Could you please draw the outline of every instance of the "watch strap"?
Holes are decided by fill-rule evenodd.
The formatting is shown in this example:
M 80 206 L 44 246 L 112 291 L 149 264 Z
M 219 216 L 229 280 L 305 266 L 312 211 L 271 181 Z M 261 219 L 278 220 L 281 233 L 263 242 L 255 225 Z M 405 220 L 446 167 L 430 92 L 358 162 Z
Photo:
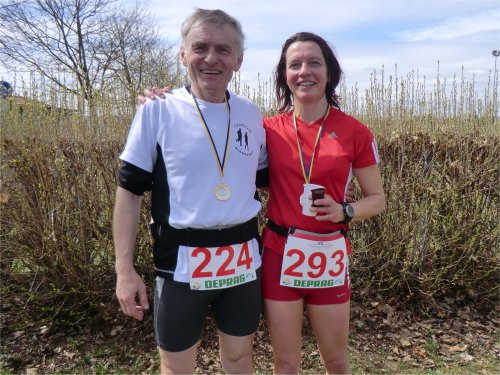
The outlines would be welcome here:
M 349 204 L 345 202 L 341 202 L 343 208 L 344 216 L 344 220 L 343 220 L 339 223 L 343 224 L 347 224 L 351 221 L 353 217 L 348 215 L 347 216 L 346 208 Z

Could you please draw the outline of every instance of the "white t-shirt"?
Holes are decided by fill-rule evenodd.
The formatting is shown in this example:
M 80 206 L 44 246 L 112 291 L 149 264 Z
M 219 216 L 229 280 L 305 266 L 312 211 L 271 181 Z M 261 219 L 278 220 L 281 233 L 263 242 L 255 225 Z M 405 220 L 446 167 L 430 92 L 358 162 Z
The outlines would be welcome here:
M 215 229 L 241 224 L 256 216 L 261 208 L 260 202 L 254 198 L 256 189 L 255 183 L 256 171 L 268 166 L 261 112 L 252 102 L 229 91 L 229 112 L 225 103 L 211 103 L 196 99 L 202 115 L 213 139 L 215 148 L 222 163 L 228 131 L 228 120 L 230 116 L 230 129 L 223 181 L 230 187 L 231 197 L 226 201 L 217 200 L 214 193 L 215 186 L 221 182 L 217 158 L 204 125 L 199 115 L 191 95 L 186 88 L 173 90 L 172 95 L 166 95 L 166 99 L 149 101 L 139 109 L 134 118 L 125 147 L 120 159 L 145 171 L 153 174 L 152 216 L 156 223 L 167 223 L 175 228 Z M 257 253 L 255 267 L 261 266 L 257 246 L 252 246 Z M 183 257 L 179 254 L 178 261 Z

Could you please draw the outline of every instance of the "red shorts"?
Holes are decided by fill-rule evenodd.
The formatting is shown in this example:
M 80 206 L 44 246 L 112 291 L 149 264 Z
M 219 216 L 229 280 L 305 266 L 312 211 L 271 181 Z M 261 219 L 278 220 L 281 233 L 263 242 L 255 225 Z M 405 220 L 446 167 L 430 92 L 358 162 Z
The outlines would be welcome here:
M 325 288 L 305 288 L 287 287 L 280 285 L 280 277 L 283 255 L 265 247 L 262 259 L 262 292 L 265 299 L 280 301 L 294 301 L 302 299 L 309 304 L 316 305 L 339 304 L 349 301 L 351 294 L 348 264 L 347 265 L 346 276 L 344 285 L 340 286 Z

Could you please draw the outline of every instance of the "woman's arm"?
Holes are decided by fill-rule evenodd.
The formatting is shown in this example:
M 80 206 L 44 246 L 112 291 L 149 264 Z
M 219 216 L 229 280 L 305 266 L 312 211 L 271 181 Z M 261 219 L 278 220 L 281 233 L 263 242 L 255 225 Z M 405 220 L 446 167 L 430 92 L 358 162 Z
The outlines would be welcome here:
M 354 209 L 354 216 L 352 221 L 358 221 L 366 219 L 376 215 L 383 211 L 385 206 L 385 199 L 380 172 L 378 165 L 374 165 L 364 168 L 354 169 L 353 172 L 360 186 L 362 192 L 363 198 L 351 204 Z M 330 195 L 325 195 L 324 199 L 318 199 L 313 202 L 319 207 L 312 207 L 310 211 L 320 213 L 315 218 L 319 221 L 330 221 L 337 223 L 344 220 L 344 213 L 342 204 L 333 200 Z
M 385 198 L 380 171 L 378 165 L 374 165 L 367 167 L 352 170 L 356 178 L 361 189 L 363 198 L 360 200 L 351 204 L 354 209 L 354 216 L 353 221 L 360 221 L 374 216 L 382 212 L 385 207 Z

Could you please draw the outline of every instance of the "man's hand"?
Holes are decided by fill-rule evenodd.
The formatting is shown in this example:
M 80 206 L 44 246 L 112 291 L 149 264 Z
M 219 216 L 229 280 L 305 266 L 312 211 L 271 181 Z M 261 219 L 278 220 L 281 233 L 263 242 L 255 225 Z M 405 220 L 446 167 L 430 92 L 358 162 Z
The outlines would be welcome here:
M 347 187 L 346 196 L 346 202 L 349 203 L 353 203 L 354 201 L 355 192 L 354 189 L 354 183 L 352 182 L 350 182 Z
M 169 87 L 160 88 L 155 86 L 153 87 L 144 89 L 144 95 L 138 95 L 137 100 L 138 101 L 138 105 L 141 105 L 145 103 L 147 99 L 154 100 L 158 97 L 164 100 L 166 92 L 167 93 L 171 93 L 171 88 Z
M 123 312 L 127 315 L 142 321 L 144 316 L 144 312 L 149 309 L 149 305 L 146 291 L 146 287 L 141 277 L 134 270 L 122 276 L 118 275 L 117 279 L 116 294 Z

